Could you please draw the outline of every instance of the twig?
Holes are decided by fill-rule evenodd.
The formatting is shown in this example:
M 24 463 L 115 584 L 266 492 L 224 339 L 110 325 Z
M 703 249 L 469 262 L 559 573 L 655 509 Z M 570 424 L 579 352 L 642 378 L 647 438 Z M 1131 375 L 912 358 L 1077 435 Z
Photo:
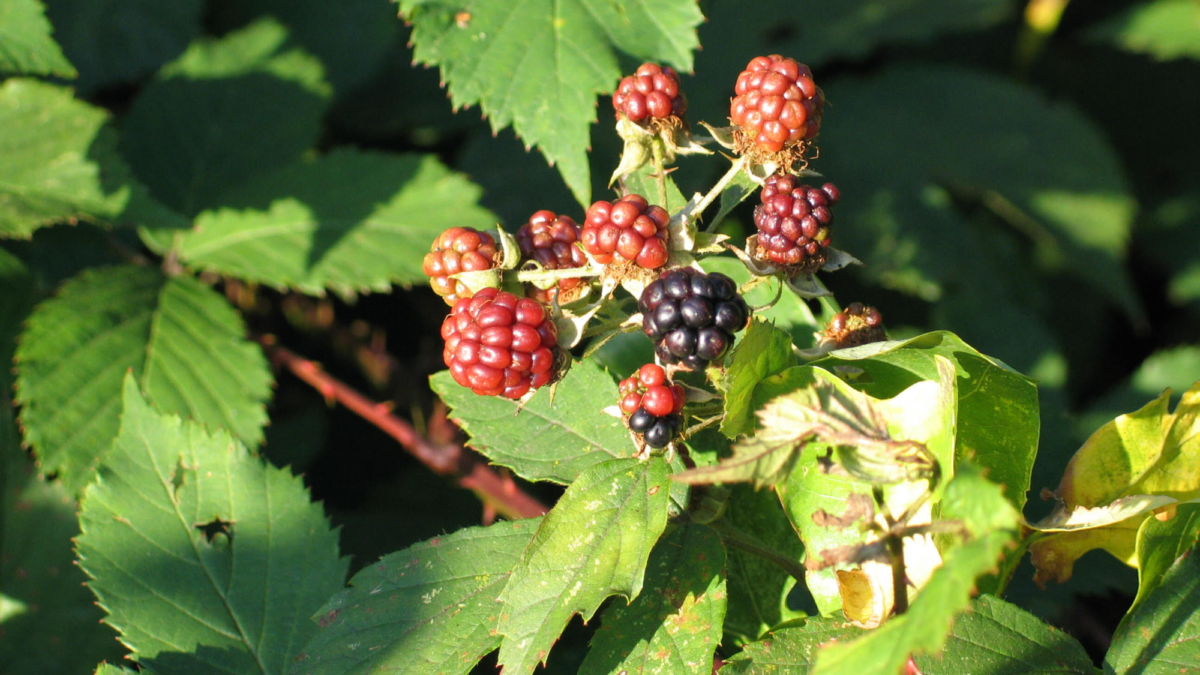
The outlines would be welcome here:
M 799 582 L 803 583 L 805 579 L 805 569 L 799 562 L 784 554 L 777 551 L 748 535 L 738 530 L 722 518 L 708 524 L 712 528 L 716 529 L 723 542 L 728 546 L 742 550 L 772 562 Z
M 484 502 L 498 513 L 510 518 L 529 518 L 545 514 L 549 509 L 535 498 L 522 491 L 510 477 L 501 475 L 486 465 L 479 455 L 465 451 L 461 446 L 454 444 L 435 445 L 416 432 L 411 424 L 393 414 L 389 405 L 372 401 L 351 387 L 325 372 L 319 364 L 304 358 L 277 344 L 268 335 L 258 338 L 275 364 L 284 366 L 295 375 L 321 393 L 327 400 L 336 401 L 397 440 L 405 449 L 435 473 L 455 478 L 460 485 L 475 492 Z
M 661 140 L 656 138 L 651 143 L 653 166 L 655 170 L 655 175 L 659 199 L 663 208 L 669 212 L 668 195 L 665 180 L 666 176 L 663 149 Z

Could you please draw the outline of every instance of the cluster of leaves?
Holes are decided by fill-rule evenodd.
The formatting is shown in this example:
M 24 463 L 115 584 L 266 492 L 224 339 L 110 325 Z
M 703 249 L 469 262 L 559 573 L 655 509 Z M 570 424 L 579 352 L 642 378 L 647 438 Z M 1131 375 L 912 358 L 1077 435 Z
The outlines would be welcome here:
M 896 673 L 911 656 L 922 673 L 1096 672 L 1081 644 L 1013 602 L 1028 598 L 1018 567 L 1028 551 L 1039 582 L 1067 582 L 1079 557 L 1101 548 L 1137 572 L 1135 598 L 1103 656 L 1105 673 L 1197 670 L 1200 506 L 1200 349 L 1177 345 L 1200 325 L 1199 154 L 1174 151 L 1197 133 L 1169 117 L 1196 111 L 1173 84 L 1196 73 L 1195 2 L 1155 0 L 1109 16 L 1065 13 L 1062 45 L 1046 44 L 1048 21 L 1005 0 L 894 3 L 763 0 L 753 13 L 736 1 L 653 0 L 632 6 L 586 0 L 511 3 L 464 0 L 233 1 L 10 0 L 0 14 L 0 358 L 16 363 L 0 380 L 18 408 L 0 407 L 0 671 L 131 673 L 101 660 L 132 659 L 140 672 L 313 673 L 467 673 L 493 651 L 506 673 L 533 673 L 577 614 L 598 628 L 576 666 L 579 673 L 711 672 L 716 658 L 727 673 Z M 797 57 L 816 69 L 829 100 L 818 168 L 842 187 L 835 243 L 868 263 L 830 287 L 869 298 L 890 317 L 894 340 L 799 360 L 838 305 L 826 297 L 815 307 L 789 293 L 755 318 L 716 380 L 722 424 L 687 439 L 687 457 L 635 459 L 628 433 L 599 412 L 618 399 L 615 381 L 651 358 L 641 335 L 619 335 L 525 404 L 473 396 L 441 372 L 430 383 L 479 452 L 528 482 L 567 486 L 545 517 L 461 529 L 367 561 L 348 582 L 348 548 L 300 477 L 263 458 L 274 376 L 246 322 L 259 319 L 219 291 L 260 286 L 287 297 L 377 294 L 423 282 L 420 255 L 447 226 L 518 225 L 538 208 L 577 213 L 598 192 L 620 153 L 607 122 L 590 138 L 597 96 L 644 59 L 700 74 L 685 83 L 693 119 L 724 121 L 734 75 L 751 57 L 775 51 Z M 724 169 L 721 157 L 694 159 L 668 183 L 674 207 Z M 963 41 L 1016 43 L 1028 79 L 1004 77 Z M 724 233 L 742 236 L 751 181 L 737 179 L 720 196 Z M 1061 477 L 1053 513 L 1026 521 L 1026 494 Z M 746 283 L 751 275 L 734 257 L 707 257 L 702 265 Z M 1137 330 L 1152 335 L 1120 360 L 1103 350 Z M 1107 66 L 1080 77 L 1072 50 L 1092 50 Z M 912 600 L 898 599 L 893 573 L 902 558 Z M 746 295 L 761 305 L 782 289 L 771 280 Z M 1146 291 L 1131 258 L 1150 268 L 1161 295 Z M 459 106 L 479 106 L 487 124 L 449 114 Z M 1164 121 L 1145 135 L 1130 131 L 1159 111 Z M 543 156 L 519 153 L 506 128 Z M 842 68 L 871 56 L 883 67 Z

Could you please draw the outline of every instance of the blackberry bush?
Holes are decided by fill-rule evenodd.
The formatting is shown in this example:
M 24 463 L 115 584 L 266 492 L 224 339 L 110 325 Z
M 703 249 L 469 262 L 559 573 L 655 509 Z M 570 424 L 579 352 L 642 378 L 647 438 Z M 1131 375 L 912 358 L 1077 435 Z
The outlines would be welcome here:
M 622 381 L 618 388 L 621 397 L 619 407 L 630 430 L 642 437 L 646 445 L 655 449 L 665 448 L 677 436 L 683 425 L 682 411 L 686 400 L 683 388 L 679 385 L 669 383 L 665 370 L 657 364 L 645 364 L 634 375 Z
M 655 355 L 665 364 L 679 364 L 691 370 L 702 370 L 712 362 L 721 360 L 732 346 L 735 334 L 744 328 L 749 316 L 748 306 L 738 294 L 736 284 L 728 277 L 719 273 L 706 274 L 691 268 L 671 269 L 646 287 L 639 300 L 638 306 L 643 316 L 643 331 L 655 344 Z
M 587 257 L 578 245 L 580 229 L 573 219 L 565 215 L 560 216 L 548 210 L 538 210 L 519 230 L 516 237 L 522 256 L 522 261 L 533 260 L 540 264 L 543 269 L 556 270 L 578 268 L 587 264 Z M 528 283 L 526 289 L 527 296 L 548 305 L 556 297 L 563 304 L 576 300 L 586 288 L 587 279 L 578 278 L 563 278 L 551 289 L 543 289 Z
M 549 383 L 554 375 L 557 359 L 557 330 L 544 306 L 528 298 L 518 298 L 510 293 L 486 287 L 471 297 L 459 300 L 443 322 L 441 334 L 445 342 L 443 359 L 455 381 L 480 395 L 519 399 L 529 391 Z
M 471 297 L 472 290 L 459 280 L 449 278 L 454 274 L 492 269 L 498 265 L 499 254 L 496 241 L 490 234 L 468 227 L 452 227 L 441 233 L 432 244 L 430 252 L 424 256 L 422 270 L 430 279 L 431 288 L 449 305 L 454 306 L 459 299 Z
M 630 194 L 611 202 L 598 200 L 588 209 L 581 236 L 585 250 L 600 264 L 622 262 L 650 270 L 661 268 L 668 260 L 668 233 L 669 215 L 662 207 L 651 205 L 642 195 Z
M 774 174 L 767 179 L 760 193 L 761 204 L 754 209 L 754 219 L 758 233 L 755 251 L 756 258 L 807 273 L 819 269 L 825 260 L 824 251 L 831 242 L 832 207 L 839 200 L 840 192 L 832 183 L 826 183 L 820 189 L 798 184 L 795 177 L 785 174 Z

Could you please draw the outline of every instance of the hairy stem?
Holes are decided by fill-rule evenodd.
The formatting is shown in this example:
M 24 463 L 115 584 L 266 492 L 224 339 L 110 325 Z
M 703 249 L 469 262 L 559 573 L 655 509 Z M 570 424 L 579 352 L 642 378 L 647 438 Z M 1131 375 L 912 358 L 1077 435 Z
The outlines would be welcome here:
M 663 208 L 669 212 L 668 196 L 665 178 L 666 177 L 662 143 L 662 140 L 656 138 L 651 143 L 652 157 L 656 180 L 659 200 Z
M 558 269 L 554 270 L 524 270 L 515 272 L 517 279 L 522 282 L 548 282 L 571 278 L 583 278 L 600 276 L 603 268 L 588 265 L 583 267 Z
M 805 569 L 798 561 L 786 555 L 771 548 L 765 544 L 737 529 L 722 518 L 708 524 L 717 531 L 726 545 L 742 550 L 774 563 L 784 571 L 800 582 L 804 582 Z
M 692 213 L 692 219 L 698 218 L 703 212 L 724 190 L 735 177 L 741 172 L 748 162 L 748 155 L 743 155 L 733 162 L 730 168 L 696 206 Z M 706 232 L 712 231 L 717 223 L 715 220 L 705 228 Z

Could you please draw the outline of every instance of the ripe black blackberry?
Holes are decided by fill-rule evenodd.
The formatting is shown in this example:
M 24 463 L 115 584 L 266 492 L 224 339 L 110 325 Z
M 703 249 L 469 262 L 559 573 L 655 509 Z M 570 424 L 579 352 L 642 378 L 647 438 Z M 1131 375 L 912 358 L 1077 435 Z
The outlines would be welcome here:
M 758 259 L 810 273 L 821 267 L 825 260 L 825 250 L 831 242 L 830 226 L 833 219 L 831 208 L 840 199 L 840 191 L 830 182 L 819 188 L 798 184 L 795 177 L 785 174 L 775 174 L 768 178 L 760 193 L 761 204 L 755 208 L 754 219 L 758 232 L 757 245 L 753 253 Z
M 718 273 L 706 274 L 691 268 L 677 268 L 667 272 L 645 288 L 639 301 L 639 308 L 643 315 L 643 331 L 656 343 L 656 355 L 664 364 L 681 364 L 690 370 L 700 370 L 723 358 L 733 343 L 733 335 L 744 328 L 750 312 L 745 302 L 737 293 L 736 285 L 729 277 Z

